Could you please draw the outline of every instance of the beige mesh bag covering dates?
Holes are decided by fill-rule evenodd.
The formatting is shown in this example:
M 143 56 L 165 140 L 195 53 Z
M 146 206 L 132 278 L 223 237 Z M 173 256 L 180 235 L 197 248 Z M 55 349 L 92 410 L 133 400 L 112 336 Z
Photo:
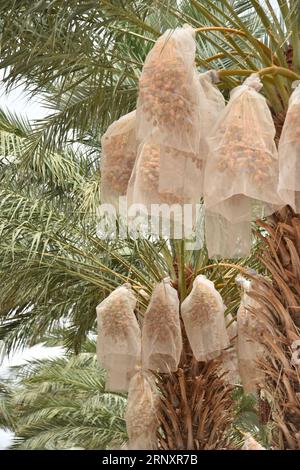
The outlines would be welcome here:
M 194 281 L 192 291 L 183 302 L 181 306 L 181 313 L 188 339 L 195 357 L 199 361 L 207 361 L 218 357 L 229 344 L 224 315 L 225 308 L 221 296 L 215 288 L 213 282 L 209 280 L 203 275 L 198 275 Z
M 102 302 L 97 307 L 97 320 L 98 326 L 97 349 L 97 357 L 100 365 L 107 370 L 106 390 L 113 391 L 127 391 L 130 379 L 135 367 L 140 364 L 141 356 L 141 331 L 134 312 L 136 301 L 135 295 L 128 284 L 119 287 L 114 291 Z
M 203 165 L 199 154 L 200 132 L 200 103 L 204 98 L 194 63 L 196 47 L 193 28 L 187 27 L 166 31 L 158 40 L 146 58 L 139 84 L 139 94 L 137 106 L 137 136 L 141 144 L 139 148 L 137 160 L 128 188 L 128 205 L 137 204 L 144 204 L 149 212 L 151 204 L 179 204 L 179 216 L 173 218 L 174 222 L 178 222 L 182 213 L 182 204 L 194 204 L 200 199 L 202 191 Z
M 159 401 L 159 397 L 155 388 L 155 383 L 149 373 L 141 370 L 134 375 L 130 383 L 125 417 L 127 432 L 129 438 L 129 442 L 127 448 L 131 450 L 152 450 L 156 449 L 156 434 L 159 423 L 157 416 L 157 412 Z
M 237 317 L 238 334 L 237 341 L 237 346 L 239 369 L 241 379 L 244 390 L 247 393 L 251 393 L 256 391 L 258 385 L 263 383 L 264 375 L 259 369 L 258 362 L 266 352 L 262 343 L 264 326 L 259 319 L 259 306 L 247 293 L 251 291 L 251 282 L 241 277 L 237 280 L 242 286 L 244 291 L 240 306 L 238 310 Z
M 221 373 L 225 381 L 231 385 L 235 385 L 240 382 L 240 381 L 237 352 L 237 321 L 233 319 L 232 315 L 228 314 L 226 317 L 227 331 L 229 337 L 230 343 L 230 347 L 226 348 L 222 353 L 221 357 L 222 361 L 221 368 Z
M 223 95 L 218 89 L 215 84 L 219 79 L 216 71 L 211 70 L 197 75 L 199 83 L 198 92 L 199 97 L 198 104 L 200 116 L 200 121 L 196 130 L 197 134 L 200 139 L 198 152 L 188 152 L 180 151 L 174 148 L 161 146 L 160 153 L 161 157 L 160 162 L 159 185 L 159 191 L 162 193 L 169 193 L 178 198 L 177 202 L 196 204 L 203 195 L 204 171 L 205 163 L 208 153 L 208 139 L 212 132 L 221 113 L 225 106 L 225 101 Z
M 118 197 L 126 195 L 128 183 L 135 163 L 137 146 L 135 126 L 136 128 L 136 111 L 133 111 L 111 124 L 101 139 L 102 152 L 101 165 L 101 199 L 102 203 L 109 203 L 114 204 L 117 208 L 118 202 Z
M 218 71 L 211 70 L 210 71 L 199 74 L 199 80 L 203 95 L 204 95 L 204 99 L 202 98 L 200 102 L 201 126 L 200 153 L 201 159 L 204 163 L 207 158 L 209 150 L 208 143 L 208 138 L 213 134 L 213 130 L 221 114 L 225 107 L 225 100 L 222 94 L 215 84 L 219 81 Z
M 139 141 L 146 140 L 155 133 L 155 143 L 166 145 L 185 152 L 198 153 L 200 136 L 199 132 L 200 126 L 199 99 L 200 87 L 194 62 L 196 49 L 195 32 L 190 26 L 166 31 L 157 41 L 147 57 L 143 68 L 139 83 L 139 95 L 137 105 L 137 133 Z
M 279 143 L 279 184 L 278 188 L 279 194 L 285 202 L 293 207 L 296 212 L 300 212 L 300 82 L 295 82 L 294 86 L 297 86 L 290 97 L 288 110 Z
M 250 222 L 255 219 L 270 214 L 283 205 L 277 193 L 278 175 L 278 156 L 274 140 L 275 130 L 273 120 L 265 99 L 259 92 L 262 85 L 257 75 L 251 75 L 243 84 L 233 90 L 228 104 L 222 113 L 213 132 L 213 136 L 209 138 L 209 157 L 206 163 L 204 189 L 204 200 L 207 213 L 206 236 L 208 243 L 209 255 L 233 256 L 242 256 L 249 252 L 251 244 L 250 229 Z M 217 224 L 221 225 L 226 243 L 215 235 L 215 228 Z
M 182 342 L 179 313 L 179 301 L 177 292 L 170 284 L 170 279 L 166 278 L 154 288 L 150 302 L 144 318 L 142 332 L 142 360 L 143 368 L 164 373 L 169 373 L 177 370 L 182 350 Z
M 191 154 L 180 152 L 173 148 L 160 145 L 149 139 L 150 140 L 140 145 L 138 151 L 137 161 L 128 186 L 128 204 L 144 204 L 146 208 L 150 208 L 151 204 L 179 204 L 197 202 L 200 196 L 195 189 L 198 185 L 199 181 L 199 175 L 198 171 L 203 163 Z

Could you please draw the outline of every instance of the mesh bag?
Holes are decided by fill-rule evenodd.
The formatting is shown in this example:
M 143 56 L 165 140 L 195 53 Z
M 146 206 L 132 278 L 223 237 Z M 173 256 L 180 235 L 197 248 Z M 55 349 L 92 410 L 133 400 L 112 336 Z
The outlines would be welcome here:
M 264 97 L 258 93 L 262 85 L 257 75 L 252 75 L 240 86 L 233 90 L 228 104 L 222 113 L 214 129 L 214 135 L 209 138 L 209 157 L 205 168 L 204 197 L 205 204 L 209 215 L 218 214 L 227 221 L 234 224 L 239 224 L 237 228 L 242 237 L 244 230 L 248 241 L 249 229 L 245 223 L 270 214 L 283 205 L 277 193 L 278 175 L 278 156 L 274 140 L 275 129 L 271 114 Z M 206 232 L 207 238 L 214 237 L 208 225 Z M 220 254 L 226 257 L 226 252 Z
M 118 197 L 126 195 L 128 183 L 135 163 L 137 147 L 135 127 L 136 123 L 136 112 L 133 111 L 111 124 L 101 139 L 102 152 L 101 165 L 101 199 L 102 203 L 109 203 L 114 204 L 117 209 L 118 206 Z
M 159 398 L 155 388 L 155 383 L 148 373 L 139 370 L 132 378 L 130 382 L 125 416 L 127 432 L 129 438 L 128 449 L 131 450 L 155 450 L 157 447 L 157 443 L 156 434 L 159 423 L 158 424 L 157 411 L 159 402 Z
M 232 317 L 229 313 L 226 318 L 227 324 L 227 332 L 229 337 L 230 343 L 230 347 L 223 351 L 221 356 L 222 362 L 221 368 L 221 372 L 226 382 L 232 385 L 236 385 L 240 381 L 238 364 L 237 351 L 237 322 Z
M 159 190 L 164 193 L 169 193 L 180 198 L 181 202 L 194 204 L 197 203 L 203 195 L 204 171 L 204 167 L 208 152 L 208 138 L 211 134 L 214 127 L 221 112 L 225 106 L 225 101 L 222 94 L 215 85 L 218 80 L 218 74 L 214 71 L 209 71 L 198 75 L 198 79 L 200 84 L 199 93 L 199 105 L 200 121 L 197 125 L 196 131 L 200 138 L 198 152 L 188 152 L 180 151 L 175 148 L 160 146 L 160 157 Z
M 139 83 L 139 94 L 137 106 L 137 131 L 138 139 L 143 141 L 153 136 L 155 130 L 155 143 L 165 145 L 189 153 L 197 153 L 199 149 L 199 131 L 200 125 L 199 102 L 201 89 L 199 83 L 194 63 L 196 47 L 194 30 L 190 27 L 185 27 L 166 31 L 157 41 L 147 57 L 142 72 Z
M 177 370 L 182 350 L 182 341 L 179 314 L 179 301 L 177 292 L 170 284 L 170 279 L 166 278 L 154 288 L 150 302 L 144 318 L 142 333 L 142 360 L 143 368 L 164 373 L 169 373 Z
M 195 155 L 177 151 L 176 149 L 157 144 L 151 139 L 139 146 L 136 164 L 128 185 L 128 205 L 133 204 L 143 204 L 149 211 L 152 204 L 179 204 L 181 208 L 183 203 L 195 203 L 199 200 L 200 196 L 199 180 L 202 169 L 202 162 Z
M 207 210 L 205 212 L 205 229 L 206 245 L 209 257 L 215 257 L 238 258 L 248 256 L 251 247 L 252 239 L 251 235 L 252 231 L 250 222 L 246 221 L 233 224 L 225 218 L 218 214 L 215 214 Z
M 239 369 L 241 379 L 244 390 L 247 393 L 251 393 L 256 391 L 258 385 L 263 383 L 264 373 L 258 368 L 258 362 L 263 356 L 265 352 L 265 349 L 262 343 L 264 329 L 262 322 L 258 320 L 258 315 L 260 307 L 253 299 L 249 297 L 247 293 L 251 290 L 251 282 L 241 278 L 237 281 L 243 286 L 244 292 L 243 296 L 237 315 L 237 321 L 238 333 L 237 346 Z
M 256 441 L 250 434 L 247 434 L 243 446 L 241 450 L 248 450 L 246 451 L 253 450 L 255 451 L 260 450 L 266 450 L 263 446 Z
M 200 104 L 204 99 L 204 94 L 200 85 L 194 62 L 196 47 L 193 28 L 188 27 L 166 31 L 158 40 L 146 58 L 139 84 L 139 94 L 137 106 L 137 133 L 139 141 L 143 143 L 140 148 L 138 160 L 133 177 L 130 183 L 129 198 L 130 204 L 145 204 L 148 209 L 151 204 L 194 204 L 199 200 L 202 192 L 201 184 L 203 171 L 203 165 L 199 155 L 200 135 Z
M 215 84 L 219 81 L 218 72 L 211 70 L 207 72 L 199 74 L 199 79 L 204 98 L 200 101 L 201 124 L 200 156 L 202 161 L 205 161 L 209 150 L 208 145 L 208 138 L 213 134 L 213 130 L 219 118 L 225 107 L 225 100 L 222 94 Z
M 141 356 L 141 331 L 134 312 L 136 304 L 136 299 L 129 285 L 125 284 L 114 291 L 102 302 L 97 307 L 97 320 L 98 326 L 97 349 L 97 357 L 100 365 L 107 370 L 106 390 L 115 391 L 127 391 L 128 387 L 129 381 L 136 365 L 140 364 Z
M 158 204 L 162 203 L 171 204 L 183 203 L 183 199 L 170 192 L 164 192 L 160 190 L 159 181 L 160 183 L 160 176 L 161 146 L 151 141 L 139 145 L 137 161 L 129 183 L 127 197 L 128 195 L 128 205 L 133 204 L 144 204 L 148 210 L 152 204 Z
M 194 281 L 192 290 L 188 297 L 183 302 L 181 306 L 181 313 L 188 339 L 195 357 L 199 361 L 207 361 L 215 358 L 219 356 L 225 348 L 229 347 L 229 341 L 226 329 L 224 314 L 225 308 L 221 296 L 216 290 L 212 281 L 208 280 L 205 276 L 199 274 Z
M 279 194 L 285 202 L 293 207 L 296 212 L 300 212 L 300 125 L 299 121 L 300 109 L 300 82 L 295 82 L 296 87 L 290 98 L 288 110 L 279 143 Z

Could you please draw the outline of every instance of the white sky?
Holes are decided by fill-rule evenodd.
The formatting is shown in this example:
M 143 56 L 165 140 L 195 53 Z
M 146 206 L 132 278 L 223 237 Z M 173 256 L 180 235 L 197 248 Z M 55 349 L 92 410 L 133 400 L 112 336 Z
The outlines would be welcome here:
M 18 87 L 18 88 L 11 91 L 7 94 L 5 92 L 5 88 L 1 82 L 0 84 L 0 107 L 13 111 L 20 115 L 26 115 L 30 119 L 36 119 L 41 118 L 48 113 L 46 109 L 42 107 L 37 98 L 29 100 L 27 95 L 22 87 Z M 3 76 L 3 72 L 2 74 L 0 70 L 0 79 L 2 82 Z

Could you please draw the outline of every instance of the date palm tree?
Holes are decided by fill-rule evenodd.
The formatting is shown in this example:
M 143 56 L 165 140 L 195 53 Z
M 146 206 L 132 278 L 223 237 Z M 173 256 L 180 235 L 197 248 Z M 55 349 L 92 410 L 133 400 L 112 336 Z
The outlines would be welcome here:
M 234 265 L 221 264 L 207 269 L 208 260 L 204 250 L 194 252 L 186 251 L 183 243 L 166 244 L 164 240 L 153 242 L 146 240 L 112 240 L 105 242 L 97 238 L 94 218 L 98 195 L 97 190 L 89 188 L 91 180 L 98 186 L 93 166 L 89 168 L 81 154 L 70 149 L 43 155 L 53 166 L 46 169 L 43 177 L 33 168 L 30 173 L 23 166 L 23 153 L 29 143 L 32 130 L 30 123 L 2 111 L 1 116 L 1 240 L 1 336 L 8 351 L 20 347 L 33 345 L 44 340 L 45 335 L 55 332 L 58 327 L 66 326 L 63 341 L 64 347 L 77 352 L 81 352 L 88 333 L 95 330 L 95 308 L 98 302 L 122 282 L 130 279 L 139 293 L 141 287 L 150 294 L 155 283 L 170 274 L 181 295 L 185 295 L 194 276 L 201 272 L 213 279 L 227 306 L 227 315 L 234 315 L 239 302 L 240 295 L 234 280 L 237 273 L 247 265 L 260 269 L 253 256 Z M 232 434 L 229 429 L 235 413 L 235 404 L 231 398 L 232 388 L 225 384 L 219 372 L 220 364 L 213 361 L 207 364 L 196 363 L 185 340 L 185 351 L 178 373 L 168 376 L 163 375 L 157 377 L 162 398 L 160 431 L 158 437 L 161 448 L 186 448 L 193 432 L 199 427 L 202 433 L 195 436 L 196 448 L 223 448 L 229 445 Z M 34 448 L 44 445 L 36 433 L 29 437 L 20 430 L 17 435 L 26 440 L 19 445 Z M 193 395 L 194 409 L 189 410 L 194 422 L 188 432 L 187 409 Z M 54 431 L 53 438 L 57 445 L 71 446 L 67 436 L 57 443 Z M 202 390 L 207 390 L 207 395 L 201 397 L 202 407 L 197 406 Z M 21 413 L 14 416 L 16 421 L 15 432 L 22 417 Z M 145 299 L 140 299 L 142 313 L 146 309 Z M 53 171 L 55 158 L 58 163 L 58 173 Z M 29 404 L 24 404 L 24 412 L 27 417 Z M 44 427 L 52 426 L 47 416 Z M 39 374 L 39 369 L 34 368 L 32 377 Z M 34 378 L 25 385 L 30 388 Z M 89 448 L 84 438 L 84 447 Z
M 12 368 L 10 378 L 4 380 L 0 392 L 0 426 L 14 433 L 14 437 L 10 448 L 24 450 L 46 449 L 50 450 L 79 448 L 84 449 L 109 449 L 122 446 L 127 440 L 124 415 L 126 396 L 105 392 L 105 373 L 97 367 L 95 344 L 91 341 L 83 346 L 82 351 L 79 355 L 70 354 L 52 359 L 33 360 L 23 365 Z
M 9 448 L 13 450 L 40 450 L 83 449 L 88 450 L 125 448 L 127 440 L 124 413 L 125 415 L 126 398 L 125 394 L 105 392 L 105 371 L 99 369 L 96 359 L 96 344 L 93 338 L 84 342 L 78 355 L 71 351 L 62 353 L 59 357 L 38 359 L 31 360 L 20 366 L 10 367 L 8 376 L 0 379 L 0 428 L 11 433 L 13 438 Z M 235 412 L 235 420 L 230 439 L 239 445 L 243 434 L 249 433 L 265 444 L 267 440 L 264 427 L 259 422 L 256 411 L 257 402 L 254 396 L 245 396 L 240 388 L 234 392 Z M 61 346 L 66 333 L 63 328 L 43 337 L 44 346 Z
M 0 4 L 1 53 L 0 66 L 5 72 L 4 79 L 8 89 L 21 84 L 32 94 L 38 93 L 50 111 L 49 116 L 34 123 L 1 112 L 1 241 L 1 336 L 11 348 L 21 344 L 34 344 L 43 334 L 64 322 L 68 322 L 67 346 L 79 351 L 88 331 L 95 325 L 95 305 L 114 288 L 129 279 L 150 294 L 155 282 L 169 274 L 177 285 L 182 300 L 185 296 L 195 275 L 201 271 L 215 281 L 231 313 L 235 316 L 240 294 L 234 283 L 234 276 L 247 265 L 272 274 L 274 283 L 269 295 L 287 321 L 278 321 L 277 309 L 269 311 L 268 319 L 280 344 L 276 350 L 279 355 L 274 363 L 262 365 L 267 372 L 267 389 L 275 425 L 273 444 L 280 448 L 299 448 L 297 416 L 299 381 L 295 368 L 284 378 L 279 365 L 284 359 L 289 365 L 291 359 L 290 340 L 298 335 L 294 312 L 299 304 L 297 295 L 290 296 L 282 286 L 293 279 L 295 291 L 297 275 L 292 261 L 299 252 L 298 232 L 295 228 L 287 248 L 290 262 L 277 238 L 282 223 L 289 234 L 297 217 L 287 210 L 283 220 L 275 215 L 268 226 L 260 224 L 261 243 L 253 248 L 252 256 L 235 264 L 208 260 L 204 249 L 190 254 L 183 245 L 149 240 L 101 240 L 96 236 L 95 219 L 96 208 L 100 200 L 99 171 L 100 137 L 112 121 L 135 108 L 140 73 L 145 57 L 157 38 L 165 29 L 188 23 L 197 30 L 197 64 L 200 69 L 219 69 L 224 96 L 246 76 L 258 71 L 263 83 L 263 91 L 269 103 L 279 138 L 291 91 L 292 81 L 300 78 L 299 4 L 297 0 L 265 0 L 263 4 L 256 0 L 131 1 L 104 0 L 98 1 L 57 0 L 12 2 L 3 0 Z M 164 448 L 222 448 L 230 446 L 227 432 L 233 413 L 230 397 L 231 390 L 217 372 L 218 363 L 195 363 L 186 344 L 178 373 L 158 379 L 162 397 L 160 446 Z M 261 260 L 259 247 L 265 247 L 268 256 Z M 284 261 L 279 265 L 278 249 L 283 250 Z M 286 395 L 292 405 L 286 406 Z

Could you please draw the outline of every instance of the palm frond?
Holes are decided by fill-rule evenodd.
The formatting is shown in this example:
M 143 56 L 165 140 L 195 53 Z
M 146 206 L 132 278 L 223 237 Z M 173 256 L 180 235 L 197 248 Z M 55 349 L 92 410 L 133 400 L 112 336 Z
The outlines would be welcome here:
M 34 360 L 24 365 L 13 368 L 11 372 L 18 377 L 18 383 L 8 392 L 1 392 L 0 409 L 0 426 L 4 426 L 14 432 L 15 436 L 11 449 L 66 449 L 74 447 L 89 449 L 105 449 L 122 445 L 127 439 L 125 430 L 124 411 L 126 400 L 124 396 L 104 392 L 105 376 L 104 372 L 98 369 L 95 353 L 83 353 L 77 356 L 71 355 L 54 359 Z

